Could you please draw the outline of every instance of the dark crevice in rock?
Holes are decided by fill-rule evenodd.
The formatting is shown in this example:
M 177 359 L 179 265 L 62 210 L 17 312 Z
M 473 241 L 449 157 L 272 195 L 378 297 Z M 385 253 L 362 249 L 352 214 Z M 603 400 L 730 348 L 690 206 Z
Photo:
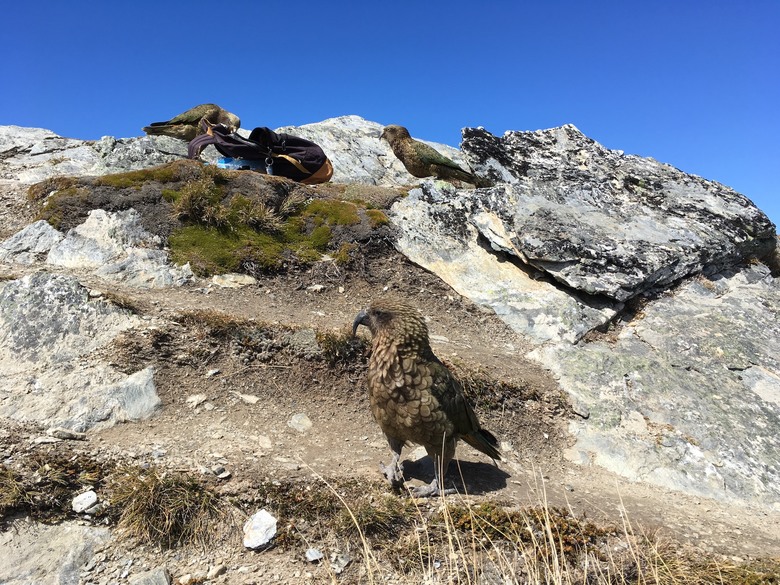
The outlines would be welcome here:
M 525 263 L 515 255 L 494 248 L 486 237 L 479 233 L 477 237 L 477 244 L 482 248 L 494 256 L 501 262 L 508 262 L 534 280 L 546 282 L 557 289 L 576 299 L 579 303 L 596 310 L 611 309 L 619 311 L 623 304 L 603 295 L 590 295 L 580 290 L 569 287 L 563 282 L 555 279 L 553 274 L 548 271 L 542 270 L 532 265 Z

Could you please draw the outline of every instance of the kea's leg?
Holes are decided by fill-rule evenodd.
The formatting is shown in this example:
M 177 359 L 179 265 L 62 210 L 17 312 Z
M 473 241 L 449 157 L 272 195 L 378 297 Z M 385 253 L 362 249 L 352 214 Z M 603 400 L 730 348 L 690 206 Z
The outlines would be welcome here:
M 387 440 L 393 455 L 393 457 L 389 465 L 386 466 L 380 462 L 380 469 L 389 482 L 392 488 L 396 488 L 402 486 L 404 482 L 402 466 L 400 460 L 401 453 L 404 442 L 392 437 L 386 436 Z
M 442 495 L 448 495 L 457 493 L 457 490 L 453 488 L 443 489 L 444 485 L 444 480 L 450 462 L 454 456 L 456 441 L 447 440 L 444 445 L 443 452 L 437 452 L 430 449 L 426 449 L 434 464 L 434 472 L 435 476 L 432 482 L 428 485 L 415 488 L 411 492 L 414 497 L 430 497 Z

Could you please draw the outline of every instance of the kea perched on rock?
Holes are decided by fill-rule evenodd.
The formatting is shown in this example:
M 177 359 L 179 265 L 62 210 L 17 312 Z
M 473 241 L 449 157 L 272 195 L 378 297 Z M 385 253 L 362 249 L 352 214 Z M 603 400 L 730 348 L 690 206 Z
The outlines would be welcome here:
M 461 384 L 432 352 L 424 319 L 413 307 L 393 299 L 378 299 L 356 316 L 353 325 L 353 336 L 359 325 L 366 325 L 373 335 L 372 350 L 367 373 L 367 382 L 372 413 L 387 438 L 393 457 L 389 465 L 380 467 L 392 486 L 397 487 L 404 484 L 400 458 L 402 448 L 406 441 L 422 445 L 434 462 L 435 477 L 430 485 L 416 488 L 412 493 L 416 496 L 428 496 L 455 492 L 444 489 L 443 480 L 459 439 L 496 460 L 501 460 L 496 437 L 481 427 L 473 410 L 465 398 Z
M 418 178 L 435 177 L 446 181 L 459 180 L 480 187 L 490 186 L 491 183 L 464 170 L 453 161 L 443 155 L 429 145 L 413 139 L 406 128 L 398 125 L 387 125 L 380 136 L 388 142 L 397 158 L 401 161 L 409 173 Z
M 143 128 L 144 133 L 151 135 L 164 135 L 190 142 L 197 136 L 205 132 L 204 126 L 222 124 L 226 126 L 232 134 L 240 127 L 240 118 L 215 104 L 200 104 L 167 121 L 161 122 L 155 122 Z M 204 120 L 209 124 L 201 125 Z

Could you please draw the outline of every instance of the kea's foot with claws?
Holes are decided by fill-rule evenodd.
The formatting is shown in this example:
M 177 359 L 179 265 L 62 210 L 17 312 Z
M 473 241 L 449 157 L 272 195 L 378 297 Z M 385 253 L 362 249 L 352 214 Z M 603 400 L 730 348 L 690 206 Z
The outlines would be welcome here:
M 401 465 L 397 460 L 393 460 L 388 466 L 380 462 L 379 468 L 390 484 L 391 488 L 398 488 L 404 485 L 403 471 Z
M 435 478 L 429 485 L 416 487 L 411 490 L 411 495 L 418 498 L 429 497 L 433 497 L 443 495 L 451 495 L 457 493 L 457 490 L 453 488 L 448 488 L 441 491 L 439 487 L 438 482 Z

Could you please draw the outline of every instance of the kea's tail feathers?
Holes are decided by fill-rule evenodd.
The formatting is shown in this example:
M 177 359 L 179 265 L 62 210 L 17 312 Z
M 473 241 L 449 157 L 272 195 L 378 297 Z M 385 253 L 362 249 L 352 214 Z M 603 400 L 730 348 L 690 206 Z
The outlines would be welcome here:
M 473 185 L 478 188 L 492 187 L 495 184 L 489 179 L 482 177 L 476 175 L 459 168 L 454 173 L 456 179 Z
M 164 134 L 170 127 L 167 122 L 156 122 L 148 126 L 141 128 L 147 134 L 152 134 L 157 135 Z
M 501 460 L 502 458 L 498 448 L 498 441 L 494 435 L 489 431 L 485 429 L 479 429 L 474 432 L 467 435 L 462 436 L 462 439 L 474 448 L 495 460 Z

